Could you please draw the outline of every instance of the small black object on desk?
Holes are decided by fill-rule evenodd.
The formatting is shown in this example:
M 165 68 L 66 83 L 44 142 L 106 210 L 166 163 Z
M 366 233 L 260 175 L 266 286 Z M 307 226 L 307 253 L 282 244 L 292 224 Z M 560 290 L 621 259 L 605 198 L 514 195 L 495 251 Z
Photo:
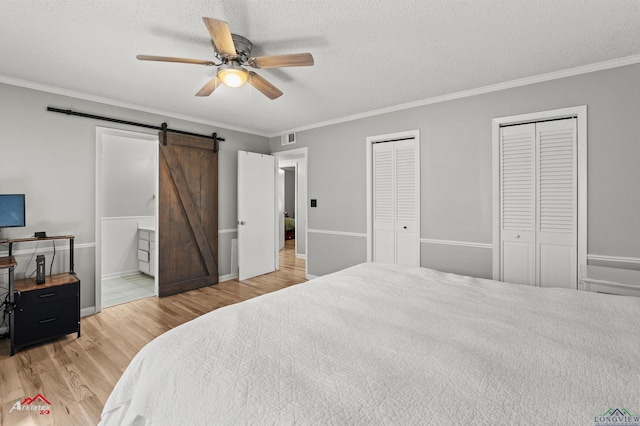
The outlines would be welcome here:
M 45 262 L 45 256 L 43 255 L 37 255 L 36 260 L 36 284 L 44 284 L 45 282 L 46 269 Z

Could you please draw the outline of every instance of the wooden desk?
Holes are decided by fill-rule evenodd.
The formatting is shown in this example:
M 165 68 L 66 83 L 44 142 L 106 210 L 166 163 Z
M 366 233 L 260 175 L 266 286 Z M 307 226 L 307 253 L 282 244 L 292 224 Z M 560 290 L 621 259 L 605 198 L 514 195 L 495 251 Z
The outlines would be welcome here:
M 9 288 L 10 318 L 9 324 L 11 341 L 10 346 L 10 352 L 13 356 L 16 349 L 75 332 L 80 338 L 80 281 L 74 271 L 74 236 L 69 235 L 31 238 L 10 239 L 4 242 L 9 244 L 9 257 L 0 258 L 0 268 L 9 268 Z M 36 284 L 36 278 L 29 278 L 14 280 L 14 269 L 17 264 L 13 255 L 13 244 L 18 243 L 48 241 L 53 240 L 69 240 L 70 247 L 69 264 L 69 271 L 64 273 L 45 276 L 45 284 Z

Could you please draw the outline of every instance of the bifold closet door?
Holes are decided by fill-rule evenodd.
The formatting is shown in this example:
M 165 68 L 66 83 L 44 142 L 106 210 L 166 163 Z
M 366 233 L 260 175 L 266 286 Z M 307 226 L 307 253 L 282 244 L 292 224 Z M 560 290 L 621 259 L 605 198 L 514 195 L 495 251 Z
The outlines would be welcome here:
M 576 119 L 561 120 L 536 123 L 536 140 L 539 166 L 537 172 L 537 253 L 536 263 L 538 279 L 537 284 L 543 287 L 558 287 L 577 288 L 577 144 Z
M 501 189 L 501 256 L 502 280 L 508 282 L 531 285 L 535 285 L 535 201 L 536 195 L 535 172 L 535 124 L 525 124 L 501 128 L 500 148 L 501 160 L 500 169 Z
M 566 119 L 501 127 L 500 145 L 501 213 L 501 274 L 503 281 L 547 287 L 559 287 L 576 288 L 577 282 L 577 150 L 576 119 Z
M 373 258 L 374 262 L 419 266 L 420 262 L 419 247 L 419 195 L 418 190 L 419 168 L 419 160 L 416 155 L 416 142 L 414 138 L 398 141 L 375 143 L 373 147 L 373 216 L 374 220 L 373 239 Z

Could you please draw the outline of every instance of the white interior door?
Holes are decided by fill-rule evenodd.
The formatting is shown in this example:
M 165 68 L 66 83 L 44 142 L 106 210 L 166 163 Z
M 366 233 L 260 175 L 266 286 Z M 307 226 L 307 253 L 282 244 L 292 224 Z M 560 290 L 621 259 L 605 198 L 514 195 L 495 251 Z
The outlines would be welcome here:
M 238 186 L 237 190 L 238 202 L 238 245 L 239 279 L 243 280 L 274 271 L 276 266 L 276 222 L 275 218 L 276 202 L 276 173 L 274 156 L 243 151 L 238 151 Z

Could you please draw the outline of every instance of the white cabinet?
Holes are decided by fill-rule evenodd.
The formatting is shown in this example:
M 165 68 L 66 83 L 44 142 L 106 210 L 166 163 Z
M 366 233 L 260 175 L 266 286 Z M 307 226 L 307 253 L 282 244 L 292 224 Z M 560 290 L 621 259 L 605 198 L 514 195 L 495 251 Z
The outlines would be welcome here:
M 138 258 L 139 270 L 144 273 L 155 277 L 156 272 L 155 239 L 155 230 L 146 228 L 138 228 Z

